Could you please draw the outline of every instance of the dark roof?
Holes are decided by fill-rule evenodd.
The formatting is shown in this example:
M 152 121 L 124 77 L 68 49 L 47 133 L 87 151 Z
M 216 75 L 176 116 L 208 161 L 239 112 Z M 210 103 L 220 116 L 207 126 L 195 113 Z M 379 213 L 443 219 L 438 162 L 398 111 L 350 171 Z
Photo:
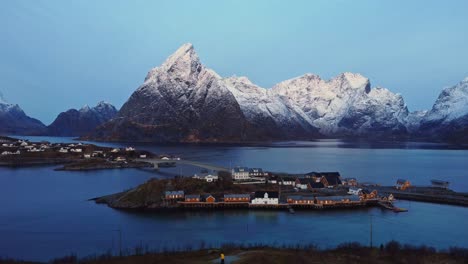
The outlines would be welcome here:
M 247 172 L 250 170 L 246 167 L 235 167 L 234 170 L 234 172 Z
M 315 189 L 319 188 L 323 188 L 325 187 L 323 183 L 321 182 L 312 182 L 310 184 L 312 189 L 313 188 Z
M 295 200 L 314 200 L 314 197 L 306 196 L 294 195 L 296 196 L 288 196 L 288 199 Z
M 224 198 L 250 198 L 250 194 L 224 194 Z
M 344 199 L 348 199 L 352 201 L 358 201 L 361 199 L 357 196 L 353 195 L 349 195 L 347 196 L 316 196 L 317 200 L 321 200 L 338 201 L 342 201 Z
M 213 195 L 209 194 L 204 194 L 201 196 L 203 200 L 205 200 L 209 197 L 211 196 L 212 197 L 216 199 Z
M 342 183 L 340 176 L 341 175 L 337 172 L 321 172 L 323 173 L 319 173 L 324 177 L 325 177 L 329 185 L 341 185 Z
M 284 181 L 295 181 L 296 179 L 296 177 L 290 176 L 287 176 L 280 178 Z
M 310 178 L 298 178 L 300 184 L 308 184 L 312 187 L 310 188 L 323 188 L 325 187 L 323 183 L 321 182 L 316 182 L 314 179 Z
M 192 194 L 190 195 L 185 195 L 186 200 L 187 199 L 191 199 L 198 198 L 199 200 L 200 196 L 199 194 Z
M 259 172 L 257 173 L 263 173 L 263 170 L 260 168 L 251 168 L 250 167 L 249 172 L 255 173 Z
M 264 198 L 265 194 L 266 193 L 267 193 L 269 198 L 279 198 L 279 196 L 278 192 L 270 191 L 256 191 L 254 197 L 257 198 Z
M 311 173 L 307 173 L 306 176 L 313 177 L 325 177 L 330 185 L 338 185 L 342 184 L 341 177 L 340 173 L 338 172 L 309 172 Z
M 302 184 L 315 183 L 315 181 L 311 178 L 297 178 L 298 181 L 299 179 L 299 183 Z
M 167 191 L 166 190 L 165 195 L 184 195 L 184 191 L 182 190 L 178 190 L 180 191 Z

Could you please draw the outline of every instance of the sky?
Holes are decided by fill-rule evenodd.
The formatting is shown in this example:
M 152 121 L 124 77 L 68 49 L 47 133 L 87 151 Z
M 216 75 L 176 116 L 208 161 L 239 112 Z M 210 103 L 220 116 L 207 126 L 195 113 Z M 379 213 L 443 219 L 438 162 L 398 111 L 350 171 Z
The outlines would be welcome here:
M 329 79 L 343 72 L 358 72 L 369 78 L 373 86 L 380 86 L 403 95 L 410 111 L 430 108 L 443 88 L 454 85 L 468 76 L 468 1 L 400 1 L 348 1 L 328 0 L 318 1 L 231 0 L 180 1 L 56 0 L 17 0 L 0 2 L 0 91 L 9 102 L 19 104 L 27 114 L 49 124 L 60 112 L 87 104 L 93 106 L 104 99 L 119 108 L 141 84 L 150 69 L 159 65 L 182 44 L 189 42 L 193 44 L 203 64 L 225 77 L 233 75 L 246 76 L 256 84 L 268 88 L 281 81 L 309 73 L 319 74 L 322 78 Z

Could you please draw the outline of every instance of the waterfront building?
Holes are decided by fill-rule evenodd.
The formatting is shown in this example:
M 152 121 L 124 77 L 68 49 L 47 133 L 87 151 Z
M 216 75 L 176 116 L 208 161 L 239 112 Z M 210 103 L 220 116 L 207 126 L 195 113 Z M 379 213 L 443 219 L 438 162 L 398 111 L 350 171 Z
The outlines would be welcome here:
M 204 194 L 202 197 L 202 201 L 206 203 L 212 203 L 216 202 L 216 198 L 210 194 Z
M 250 202 L 250 194 L 225 194 L 224 197 L 224 202 L 228 203 L 229 202 Z
M 249 173 L 249 169 L 246 167 L 237 167 L 233 169 L 232 168 L 231 174 L 232 172 L 232 179 L 235 180 L 246 180 L 250 179 Z
M 361 188 L 355 187 L 350 187 L 348 193 L 348 194 L 355 195 L 360 195 L 360 194 L 362 190 Z
M 254 197 L 251 202 L 253 204 L 278 204 L 279 202 L 279 196 L 278 192 L 268 191 L 256 191 Z
M 165 194 L 165 199 L 183 199 L 184 197 L 184 191 L 182 190 L 179 190 L 175 191 L 166 191 Z
M 350 196 L 352 195 L 348 196 L 318 196 L 314 197 L 306 196 L 289 196 L 287 199 L 287 203 L 292 204 L 300 204 L 304 205 L 308 204 L 327 205 L 337 205 L 355 203 L 360 203 L 361 201 L 360 197 L 356 196 Z
M 403 179 L 398 179 L 396 183 L 396 189 L 402 190 L 406 190 L 407 188 L 411 187 L 411 183 L 407 180 Z
M 198 194 L 195 194 L 191 195 L 185 195 L 185 202 L 200 202 L 200 195 Z

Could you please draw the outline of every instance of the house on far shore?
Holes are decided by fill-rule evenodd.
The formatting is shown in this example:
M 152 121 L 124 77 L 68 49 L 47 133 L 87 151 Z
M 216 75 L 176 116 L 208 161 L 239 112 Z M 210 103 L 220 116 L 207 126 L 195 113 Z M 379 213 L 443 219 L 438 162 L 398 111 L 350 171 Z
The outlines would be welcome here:
M 270 175 L 267 180 L 267 183 L 273 184 L 277 184 L 279 182 L 279 178 L 278 176 L 273 174 L 274 175 Z
M 254 204 L 278 204 L 279 202 L 279 194 L 278 192 L 268 191 L 256 191 L 254 195 L 254 199 L 252 199 L 251 203 Z
M 281 177 L 280 181 L 277 183 L 280 185 L 285 185 L 294 186 L 296 181 L 296 177 L 288 176 L 284 176 L 286 177 Z
M 407 188 L 411 187 L 411 183 L 407 180 L 403 179 L 398 179 L 396 185 L 396 189 L 402 190 L 406 190 Z
M 246 203 L 250 202 L 250 194 L 224 194 L 224 202 L 227 203 L 233 203 L 246 202 Z
M 185 195 L 185 202 L 200 202 L 200 195 L 196 194 L 191 194 L 193 195 Z
M 344 178 L 342 181 L 343 185 L 348 186 L 357 186 L 358 184 L 357 179 L 355 178 Z
M 246 180 L 250 179 L 249 173 L 249 169 L 246 167 L 235 167 L 231 172 L 233 181 L 234 180 Z
M 184 191 L 182 190 L 179 190 L 175 191 L 166 191 L 165 194 L 165 199 L 183 199 L 184 197 Z

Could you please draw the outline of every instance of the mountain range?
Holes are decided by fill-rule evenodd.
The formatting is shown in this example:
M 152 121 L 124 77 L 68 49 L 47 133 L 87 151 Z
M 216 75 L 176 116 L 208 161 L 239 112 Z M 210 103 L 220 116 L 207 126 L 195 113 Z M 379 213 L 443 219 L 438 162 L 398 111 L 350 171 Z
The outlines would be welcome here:
M 48 126 L 44 125 L 41 121 L 27 116 L 24 112 L 18 105 L 14 105 L 6 102 L 0 93 L 0 134 L 11 135 L 36 135 L 59 136 L 84 136 L 91 132 L 97 127 L 113 118 L 117 114 L 117 109 L 112 105 L 106 102 L 100 102 L 94 107 L 85 106 L 78 110 L 74 109 L 70 109 L 59 114 L 55 120 Z
M 327 81 L 314 74 L 307 74 L 281 82 L 268 89 L 254 84 L 246 77 L 232 77 L 224 78 L 202 64 L 192 44 L 183 45 L 160 66 L 150 70 L 143 83 L 130 97 L 118 112 L 110 104 L 101 103 L 94 108 L 85 107 L 79 110 L 70 110 L 60 114 L 54 122 L 46 128 L 46 134 L 62 136 L 67 135 L 80 136 L 84 139 L 112 141 L 191 142 L 235 142 L 293 140 L 307 140 L 319 138 L 341 138 L 394 139 L 398 140 L 415 139 L 421 140 L 467 142 L 468 120 L 468 77 L 452 87 L 443 90 L 431 110 L 425 111 L 409 112 L 402 96 L 381 87 L 372 87 L 368 78 L 356 73 L 343 73 Z
M 451 137 L 453 132 L 463 134 L 463 129 L 467 126 L 468 106 L 462 102 L 468 100 L 466 80 L 451 88 L 445 89 L 430 111 L 409 112 L 402 96 L 381 87 L 372 87 L 368 78 L 356 73 L 343 73 L 329 80 L 324 80 L 317 75 L 309 74 L 281 82 L 268 89 L 257 86 L 246 77 L 233 76 L 225 79 L 203 65 L 191 44 L 184 44 L 160 66 L 150 70 L 143 83 L 131 96 L 114 119 L 100 127 L 86 138 L 97 140 L 125 140 L 167 142 L 231 142 L 277 140 L 306 140 L 321 137 L 335 138 L 339 137 L 385 139 L 402 139 L 415 138 L 436 140 L 441 139 L 458 140 L 459 136 Z M 453 106 L 454 101 L 459 102 L 457 107 Z M 448 121 L 451 128 L 447 128 Z
M 97 127 L 113 118 L 117 113 L 117 109 L 109 103 L 101 101 L 94 107 L 90 107 L 87 105 L 78 110 L 74 109 L 70 109 L 64 112 L 60 113 L 57 117 L 47 128 L 46 134 L 52 136 L 84 136 L 91 132 Z

